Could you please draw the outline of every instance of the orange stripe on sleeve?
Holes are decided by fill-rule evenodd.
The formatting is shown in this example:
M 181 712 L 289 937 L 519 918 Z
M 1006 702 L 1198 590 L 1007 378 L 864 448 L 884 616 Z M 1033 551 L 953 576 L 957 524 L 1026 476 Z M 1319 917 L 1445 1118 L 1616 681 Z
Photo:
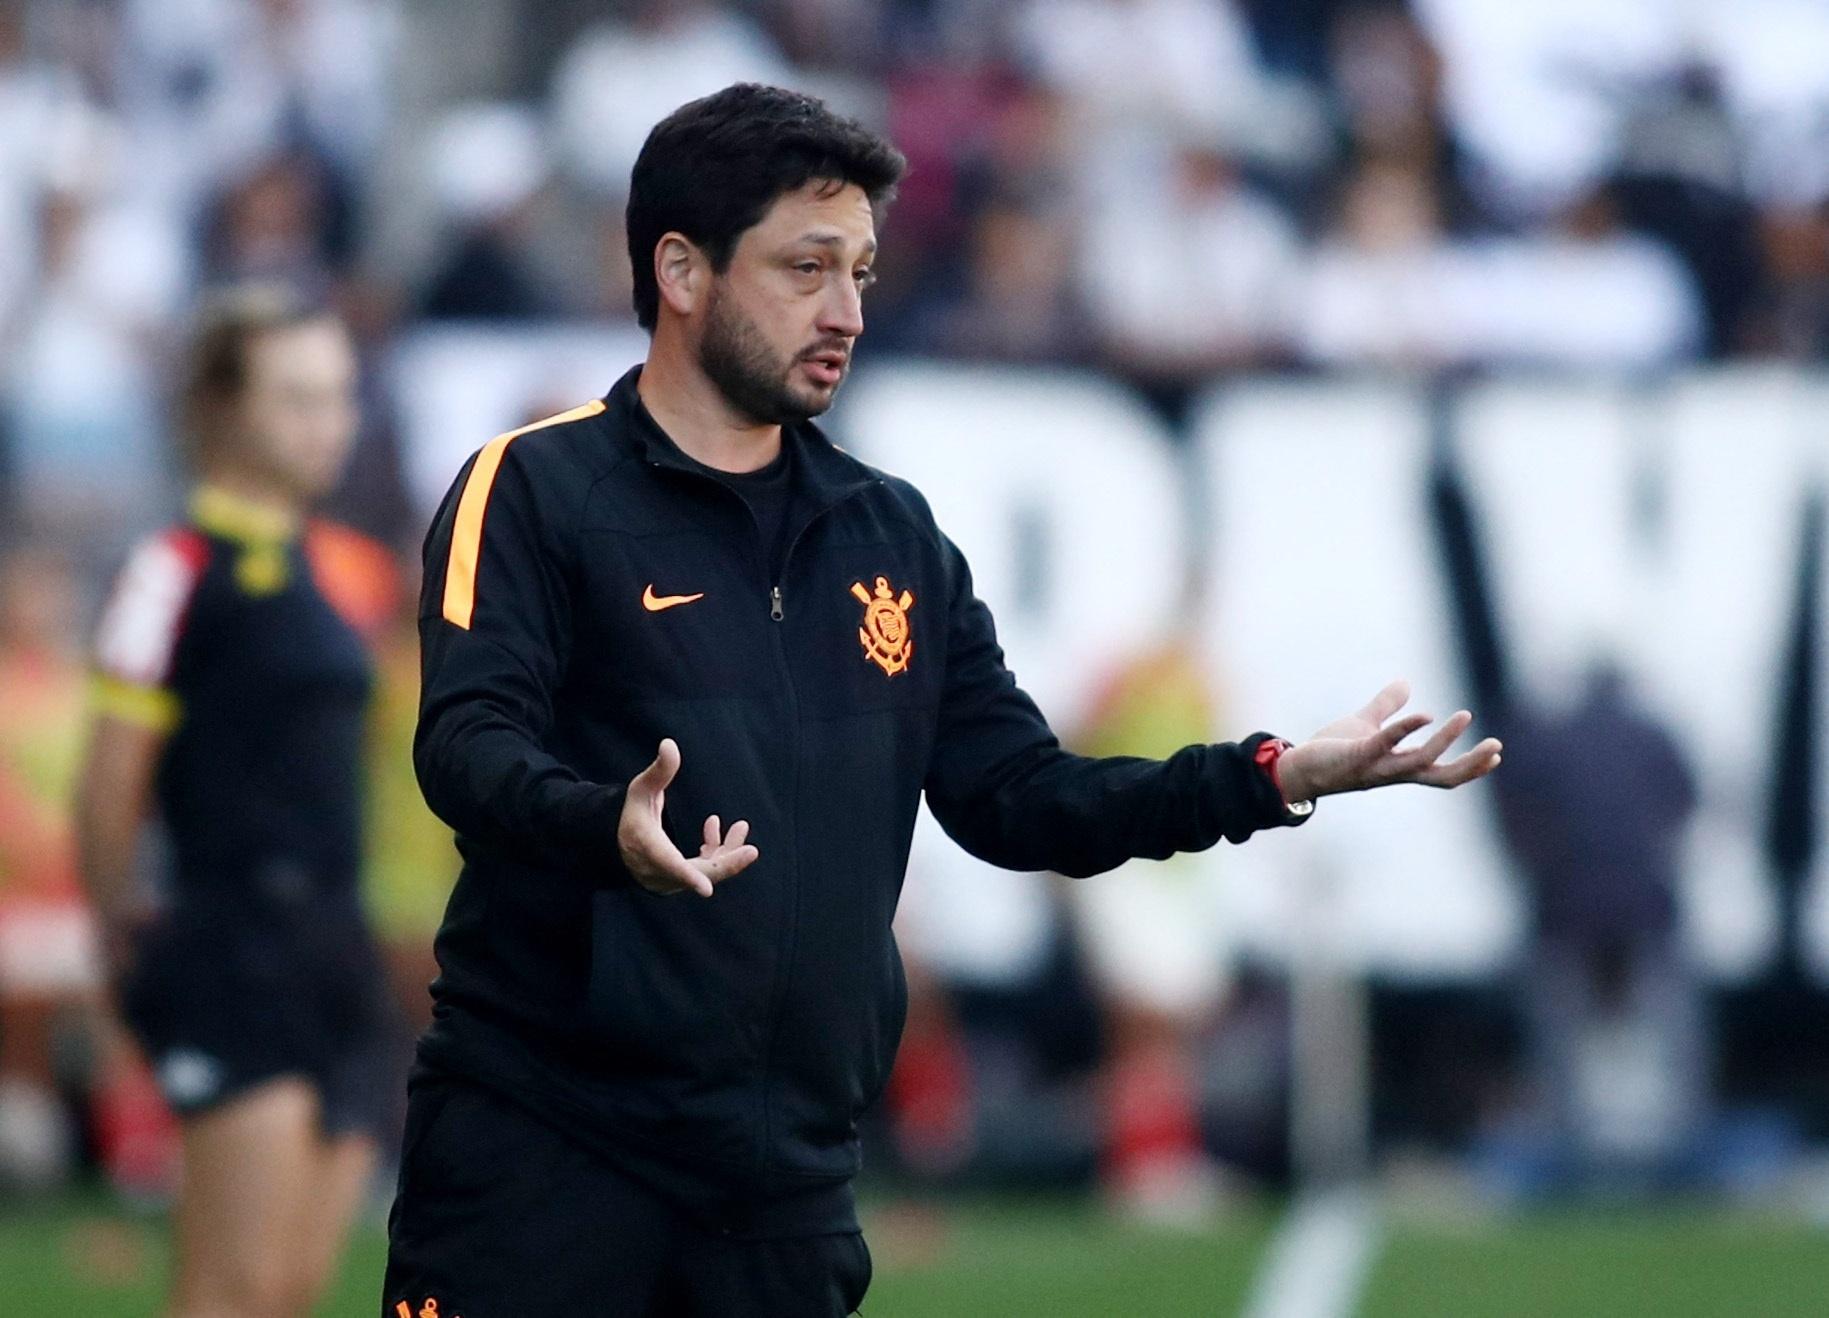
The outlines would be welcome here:
M 496 437 L 479 452 L 460 498 L 453 529 L 446 574 L 443 613 L 446 620 L 467 630 L 472 626 L 483 525 L 490 494 L 508 445 L 521 435 L 547 427 L 594 416 L 606 410 L 602 399 L 594 401 Z

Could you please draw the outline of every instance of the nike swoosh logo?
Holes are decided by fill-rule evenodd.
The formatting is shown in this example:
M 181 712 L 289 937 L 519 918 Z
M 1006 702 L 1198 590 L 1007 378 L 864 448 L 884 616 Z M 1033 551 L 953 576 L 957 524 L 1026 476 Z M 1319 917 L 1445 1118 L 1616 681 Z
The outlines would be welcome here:
M 697 601 L 705 596 L 703 592 L 685 595 L 657 596 L 651 583 L 645 589 L 642 599 L 643 607 L 652 613 Z

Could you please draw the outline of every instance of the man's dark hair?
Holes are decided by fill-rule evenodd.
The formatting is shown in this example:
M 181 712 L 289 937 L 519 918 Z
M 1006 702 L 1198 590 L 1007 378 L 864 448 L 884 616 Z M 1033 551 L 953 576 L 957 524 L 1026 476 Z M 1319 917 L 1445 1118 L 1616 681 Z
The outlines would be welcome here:
M 705 251 L 715 271 L 723 273 L 742 233 L 758 223 L 778 198 L 814 180 L 861 187 L 876 210 L 889 204 L 907 163 L 894 147 L 853 120 L 836 115 L 816 97 L 771 86 L 741 83 L 682 106 L 652 129 L 634 164 L 625 219 L 633 272 L 633 302 L 639 325 L 652 331 L 658 319 L 659 291 L 654 272 L 654 252 L 664 234 L 677 230 Z

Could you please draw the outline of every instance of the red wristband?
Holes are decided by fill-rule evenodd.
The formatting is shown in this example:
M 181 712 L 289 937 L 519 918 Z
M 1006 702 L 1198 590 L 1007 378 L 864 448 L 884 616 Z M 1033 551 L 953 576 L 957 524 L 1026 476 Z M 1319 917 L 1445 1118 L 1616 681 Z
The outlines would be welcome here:
M 1293 744 L 1283 738 L 1271 737 L 1260 743 L 1254 754 L 1254 761 L 1266 771 L 1286 805 L 1290 804 L 1283 794 L 1278 763 L 1282 754 Z

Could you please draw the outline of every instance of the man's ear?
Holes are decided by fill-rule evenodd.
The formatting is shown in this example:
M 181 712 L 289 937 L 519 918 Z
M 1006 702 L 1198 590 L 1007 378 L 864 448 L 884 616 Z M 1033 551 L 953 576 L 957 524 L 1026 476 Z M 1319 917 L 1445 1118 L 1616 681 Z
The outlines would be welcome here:
M 704 294 L 710 271 L 704 252 L 679 232 L 667 232 L 657 244 L 655 252 L 655 273 L 660 300 L 679 315 L 689 317 Z

